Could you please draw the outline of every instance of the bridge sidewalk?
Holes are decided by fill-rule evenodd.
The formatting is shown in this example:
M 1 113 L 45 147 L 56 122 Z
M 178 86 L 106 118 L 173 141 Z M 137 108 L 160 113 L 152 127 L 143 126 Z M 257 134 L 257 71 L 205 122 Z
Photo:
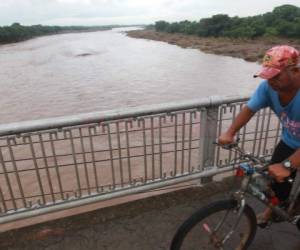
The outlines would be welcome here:
M 144 199 L 117 206 L 110 207 L 87 213 L 17 230 L 0 234 L 0 249 L 17 250 L 41 250 L 97 250 L 165 250 L 169 249 L 170 242 L 176 230 L 185 218 L 199 208 L 215 199 L 224 197 L 228 191 L 232 189 L 232 181 L 228 179 L 219 183 L 215 183 L 209 184 L 204 187 L 196 187 Z M 294 250 L 300 250 L 300 232 L 293 226 L 286 223 L 274 225 L 268 230 L 262 230 L 258 229 L 256 237 L 250 249 L 279 250 L 285 249 Z M 251 201 L 252 205 L 258 205 L 253 201 Z

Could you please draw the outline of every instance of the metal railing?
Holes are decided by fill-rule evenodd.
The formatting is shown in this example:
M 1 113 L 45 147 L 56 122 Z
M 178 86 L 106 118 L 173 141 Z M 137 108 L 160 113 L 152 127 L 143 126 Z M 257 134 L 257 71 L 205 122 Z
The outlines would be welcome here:
M 211 97 L 182 103 L 158 105 L 151 107 L 142 107 L 125 110 L 91 113 L 74 116 L 3 125 L 0 126 L 0 224 L 28 217 L 83 205 L 103 200 L 149 190 L 203 177 L 211 176 L 228 170 L 233 163 L 234 155 L 215 147 L 212 143 L 218 135 L 228 127 L 235 116 L 245 103 L 247 97 Z M 259 112 L 239 134 L 243 148 L 256 154 L 263 155 L 270 154 L 279 137 L 281 125 L 270 110 L 265 109 Z

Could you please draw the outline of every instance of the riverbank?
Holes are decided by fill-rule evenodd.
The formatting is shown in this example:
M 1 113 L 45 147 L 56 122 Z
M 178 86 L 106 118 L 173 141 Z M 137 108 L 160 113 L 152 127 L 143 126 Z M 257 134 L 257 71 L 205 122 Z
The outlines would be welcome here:
M 300 50 L 300 40 L 292 39 L 275 38 L 269 39 L 265 38 L 253 39 L 241 39 L 219 38 L 205 38 L 192 35 L 177 34 L 173 34 L 161 32 L 157 32 L 153 30 L 135 30 L 133 31 L 128 31 L 127 34 L 129 37 L 159 41 L 166 42 L 172 44 L 177 45 L 184 48 L 189 48 L 198 49 L 204 52 L 209 53 L 240 58 L 242 58 L 247 61 L 255 62 L 261 60 L 266 50 L 271 47 L 278 44 L 287 44 L 295 47 Z
M 18 43 L 27 41 L 33 39 L 41 37 L 57 35 L 65 34 L 78 33 L 85 33 L 94 32 L 111 30 L 114 27 L 101 27 L 97 28 L 89 28 L 81 30 L 64 30 L 56 32 L 45 34 L 32 36 L 30 37 L 15 41 L 7 42 L 1 42 L 0 40 L 0 46 L 2 45 L 6 45 Z

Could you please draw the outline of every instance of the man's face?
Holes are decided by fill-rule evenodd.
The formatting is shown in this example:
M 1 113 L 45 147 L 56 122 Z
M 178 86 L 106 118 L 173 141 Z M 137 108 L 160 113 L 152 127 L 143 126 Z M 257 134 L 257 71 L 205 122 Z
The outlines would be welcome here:
M 272 78 L 268 80 L 269 85 L 276 91 L 278 92 L 282 92 L 289 91 L 294 85 L 294 72 L 290 69 L 292 68 L 287 68 L 283 70 L 279 73 L 279 74 Z

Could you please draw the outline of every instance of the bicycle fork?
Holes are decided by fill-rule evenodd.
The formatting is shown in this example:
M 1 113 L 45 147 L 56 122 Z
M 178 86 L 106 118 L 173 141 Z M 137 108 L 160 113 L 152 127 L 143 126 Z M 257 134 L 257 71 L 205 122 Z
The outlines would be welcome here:
M 233 234 L 241 219 L 243 212 L 244 209 L 246 204 L 245 198 L 243 198 L 238 202 L 240 202 L 239 206 L 238 215 L 236 221 L 233 225 L 230 231 L 229 232 L 224 238 L 222 242 L 222 245 L 224 245 L 224 244 L 231 236 Z
M 211 240 L 215 246 L 221 250 L 223 250 L 223 247 L 226 241 L 231 237 L 238 225 L 241 219 L 246 203 L 246 201 L 243 194 L 241 193 L 237 193 L 235 199 L 238 202 L 237 207 L 238 207 L 237 216 L 236 220 L 229 231 L 223 238 L 224 239 L 219 239 L 216 234 L 217 232 L 221 227 L 225 221 L 230 211 L 229 211 L 225 214 L 223 218 L 213 231 L 211 229 L 207 224 L 203 224 L 203 226 L 204 230 L 210 234 Z M 242 248 L 242 246 L 240 250 L 244 249 Z
M 223 247 L 226 242 L 232 235 L 235 231 L 240 221 L 243 214 L 244 209 L 246 205 L 245 194 L 246 191 L 250 182 L 250 177 L 245 177 L 242 182 L 241 189 L 235 193 L 234 192 L 233 198 L 237 203 L 237 213 L 236 220 L 233 224 L 229 231 L 223 238 L 224 239 L 219 239 L 216 234 L 217 232 L 221 227 L 225 221 L 227 217 L 230 212 L 230 210 L 225 214 L 223 218 L 213 231 L 210 229 L 208 225 L 204 224 L 203 226 L 205 231 L 206 231 L 210 234 L 211 240 L 214 243 L 215 247 L 220 248 L 218 249 L 223 250 Z M 241 248 L 236 250 L 242 250 L 244 246 L 241 246 Z
M 250 180 L 249 176 L 248 178 L 244 178 L 244 179 L 242 183 L 241 190 L 237 192 L 233 195 L 234 200 L 237 201 L 237 208 L 238 208 L 236 221 L 233 224 L 230 230 L 227 235 L 225 235 L 222 241 L 222 246 L 224 245 L 227 240 L 231 237 L 238 225 L 241 219 L 244 209 L 246 205 L 245 195 L 245 191 L 246 191 L 250 181 Z M 222 224 L 225 220 L 227 216 L 227 213 L 224 217 L 224 218 L 221 223 Z

